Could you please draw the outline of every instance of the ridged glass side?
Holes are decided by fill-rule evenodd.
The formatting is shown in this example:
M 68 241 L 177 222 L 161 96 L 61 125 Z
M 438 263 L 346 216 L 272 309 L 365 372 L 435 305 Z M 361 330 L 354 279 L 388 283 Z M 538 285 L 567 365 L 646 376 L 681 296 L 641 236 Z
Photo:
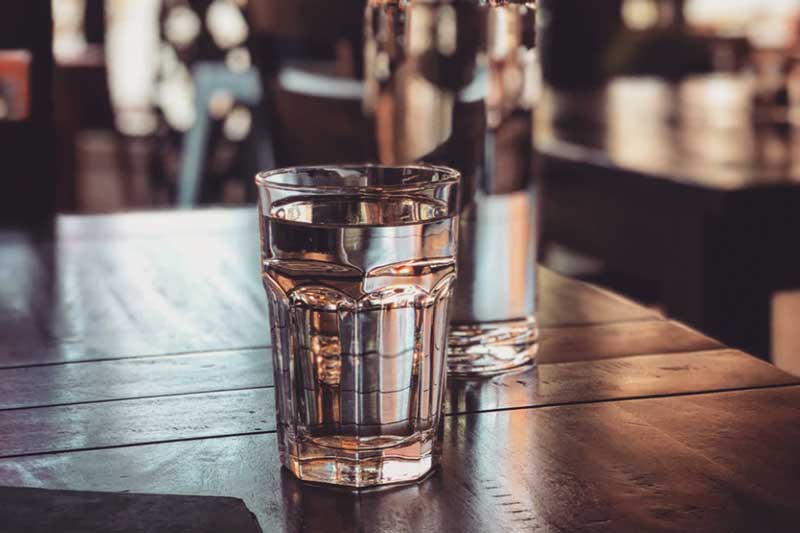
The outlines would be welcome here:
M 301 204 L 281 206 L 283 217 L 264 217 L 262 232 L 269 253 L 264 259 L 263 278 L 269 301 L 272 333 L 279 443 L 282 463 L 301 479 L 361 487 L 417 479 L 439 461 L 439 426 L 445 382 L 449 306 L 455 279 L 455 218 L 424 218 L 437 210 L 410 203 L 423 220 L 398 226 L 374 225 L 335 226 L 300 223 L 292 217 L 303 219 Z M 360 202 L 350 207 L 363 221 L 365 213 L 374 208 L 373 215 L 392 206 Z M 315 200 L 309 208 L 319 211 L 325 207 Z

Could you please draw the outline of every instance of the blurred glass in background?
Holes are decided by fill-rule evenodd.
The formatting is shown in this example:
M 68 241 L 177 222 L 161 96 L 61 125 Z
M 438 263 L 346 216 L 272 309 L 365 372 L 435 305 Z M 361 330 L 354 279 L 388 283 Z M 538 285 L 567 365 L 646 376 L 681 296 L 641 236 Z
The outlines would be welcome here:
M 536 294 L 537 191 L 532 167 L 531 116 L 538 88 L 536 84 L 536 51 L 534 47 L 534 3 L 521 1 L 473 2 L 370 0 L 365 19 L 366 83 L 364 110 L 374 119 L 379 161 L 390 165 L 419 161 L 448 165 L 462 173 L 462 203 L 458 255 L 459 271 L 452 317 L 448 363 L 451 374 L 482 375 L 506 370 L 531 362 L 537 348 L 538 333 L 535 316 Z

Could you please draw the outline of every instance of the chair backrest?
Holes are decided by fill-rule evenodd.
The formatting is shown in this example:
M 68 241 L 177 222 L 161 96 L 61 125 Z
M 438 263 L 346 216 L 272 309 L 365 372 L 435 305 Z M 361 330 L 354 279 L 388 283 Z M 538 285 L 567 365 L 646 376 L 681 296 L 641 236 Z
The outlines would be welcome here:
M 178 206 L 186 208 L 198 204 L 203 168 L 206 158 L 211 118 L 209 112 L 209 104 L 214 95 L 223 92 L 228 95 L 236 102 L 255 109 L 262 105 L 263 95 L 261 78 L 255 67 L 242 72 L 233 72 L 224 63 L 210 62 L 200 62 L 193 67 L 196 117 L 192 128 L 184 135 L 181 166 L 178 182 Z M 271 167 L 275 164 L 272 154 L 272 145 L 258 148 L 259 168 Z M 264 133 L 260 127 L 255 127 L 253 131 L 254 141 L 258 142 Z M 259 116 L 260 110 L 256 109 L 254 115 Z M 260 121 L 256 120 L 256 125 L 261 127 Z
M 320 1 L 316 0 L 263 0 L 249 3 L 251 26 L 257 35 L 256 41 L 265 44 L 266 52 L 255 56 L 266 81 L 267 94 L 266 102 L 275 149 L 276 166 L 364 161 L 373 160 L 376 151 L 372 123 L 362 112 L 361 103 L 363 89 L 361 77 L 364 8 L 367 0 Z
M 248 3 L 252 27 L 256 32 L 294 40 L 326 44 L 334 43 L 340 39 L 360 39 L 363 32 L 362 23 L 366 0 L 339 0 L 331 1 L 309 0 L 262 0 Z
M 364 84 L 361 80 L 337 77 L 295 67 L 281 69 L 271 84 L 271 129 L 275 145 L 276 164 L 282 166 L 372 161 L 376 152 L 372 121 L 362 113 L 361 98 Z
M 360 77 L 363 63 L 363 20 L 366 0 L 341 0 L 331 1 L 309 0 L 261 0 L 248 3 L 248 13 L 253 33 L 256 60 L 261 71 L 265 73 L 273 73 L 283 66 L 287 60 L 316 60 L 337 61 L 340 74 Z

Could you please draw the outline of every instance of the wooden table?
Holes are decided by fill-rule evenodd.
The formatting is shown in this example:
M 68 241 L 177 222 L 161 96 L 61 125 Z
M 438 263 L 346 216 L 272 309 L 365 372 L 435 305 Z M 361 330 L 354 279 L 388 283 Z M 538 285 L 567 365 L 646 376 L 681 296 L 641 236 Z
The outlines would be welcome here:
M 59 218 L 52 238 L 5 230 L 0 238 L 0 485 L 89 490 L 233 496 L 243 498 L 266 531 L 499 531 L 691 531 L 798 530 L 800 526 L 800 380 L 605 290 L 563 278 L 546 270 L 540 271 L 542 340 L 538 368 L 481 381 L 452 380 L 448 386 L 443 467 L 418 485 L 355 492 L 301 484 L 279 468 L 265 306 L 259 276 L 255 212 L 248 209 Z

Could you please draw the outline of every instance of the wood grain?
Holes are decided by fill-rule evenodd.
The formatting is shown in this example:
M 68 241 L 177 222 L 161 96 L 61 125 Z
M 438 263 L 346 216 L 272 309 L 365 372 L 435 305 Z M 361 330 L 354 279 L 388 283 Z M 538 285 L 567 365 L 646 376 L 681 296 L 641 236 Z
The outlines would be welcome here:
M 258 517 L 264 531 L 533 531 L 639 532 L 644 531 L 796 531 L 800 525 L 800 504 L 796 497 L 800 462 L 795 443 L 800 442 L 800 386 L 761 390 L 497 412 L 447 418 L 442 469 L 419 484 L 380 491 L 349 492 L 299 483 L 279 469 L 274 435 L 256 435 L 0 460 L 0 483 L 43 487 L 239 496 Z M 770 406 L 769 412 L 759 412 L 756 406 Z
M 273 385 L 271 355 L 268 348 L 254 350 L 217 352 L 171 356 L 143 357 L 139 358 L 0 369 L 0 410 L 17 408 L 92 402 L 243 389 Z
M 53 239 L 37 240 L 22 232 L 6 232 L 3 241 L 3 260 L 0 265 L 0 367 L 252 348 L 269 346 L 267 312 L 259 271 L 256 217 L 254 208 L 59 218 Z M 635 320 L 660 320 L 659 315 L 621 297 L 541 269 L 539 324 L 546 326 L 613 323 Z
M 800 481 L 800 460 L 795 452 L 794 458 L 786 456 L 785 448 L 797 450 L 800 442 L 800 428 L 797 423 L 800 418 L 800 390 L 797 386 L 787 388 L 675 398 L 669 405 L 659 403 L 656 408 L 645 402 L 619 403 L 620 408 L 641 420 L 668 434 L 673 441 L 681 443 L 685 448 L 696 448 L 719 467 L 734 473 L 739 481 L 757 486 L 765 499 L 789 507 L 798 505 L 797 499 L 789 496 L 793 491 L 796 495 Z M 702 426 L 692 421 L 703 421 Z
M 23 410 L 0 411 L 0 433 L 3 437 L 0 447 L 0 456 L 8 456 L 148 443 L 182 439 L 231 435 L 275 430 L 274 392 L 268 388 L 254 390 L 119 401 L 111 403 L 97 403 Z
M 654 353 L 684 352 L 723 348 L 722 344 L 691 329 L 676 322 L 660 320 L 645 321 L 558 328 L 542 328 L 539 353 L 536 360 L 541 363 L 588 360 Z
M 539 268 L 538 279 L 540 294 L 537 319 L 540 326 L 545 327 L 595 324 L 664 319 L 661 315 L 617 294 L 592 285 L 562 276 L 546 268 Z
M 483 380 L 451 379 L 449 386 L 453 412 L 474 411 L 500 407 L 516 407 L 556 402 L 583 402 L 603 399 L 750 387 L 800 382 L 800 377 L 789 376 L 773 366 L 732 350 L 605 358 L 549 364 L 545 363 L 536 368 Z M 150 357 L 5 369 L 0 370 L 0 410 L 14 409 L 165 396 L 239 390 L 273 386 L 272 362 L 269 349 Z M 559 354 L 543 351 L 541 356 L 557 362 Z
M 0 339 L 0 365 L 4 366 L 254 347 L 268 345 L 267 311 L 259 274 L 257 241 L 254 233 L 248 231 L 245 236 L 232 232 L 173 234 L 167 237 L 133 236 L 119 239 L 67 238 L 58 241 L 4 247 L 0 278 L 4 281 L 0 303 L 0 330 L 6 333 Z
M 210 356 L 203 356 L 199 364 L 188 355 L 170 359 L 164 376 L 154 378 L 149 385 L 142 380 L 142 395 L 160 392 L 166 396 L 0 411 L 0 433 L 6 436 L 0 443 L 0 456 L 7 456 L 141 444 L 156 442 L 274 431 L 274 390 L 269 388 L 171 396 L 182 386 L 198 386 L 198 380 L 210 389 L 220 384 L 215 379 L 220 373 L 242 379 L 266 379 L 267 373 L 247 377 L 247 372 L 262 354 L 252 353 L 239 358 L 243 367 L 233 371 L 227 365 L 238 364 L 219 355 L 216 362 L 208 363 Z M 734 350 L 685 354 L 665 354 L 594 361 L 545 364 L 525 372 L 479 381 L 451 380 L 446 395 L 446 412 L 454 414 L 631 398 L 800 383 L 800 379 L 784 374 L 770 365 Z M 94 381 L 92 377 L 106 374 L 100 366 L 121 365 L 119 374 L 131 380 L 148 373 L 144 359 L 122 362 L 61 365 L 99 371 L 92 376 L 77 380 L 73 395 L 67 392 L 69 383 L 44 385 L 39 393 L 30 395 L 31 401 L 97 401 L 120 395 L 133 394 L 135 381 Z M 11 390 L 4 395 L 6 403 L 13 402 Z M 42 396 L 49 389 L 55 391 L 51 397 Z M 181 368 L 188 368 L 185 376 L 181 375 Z
M 114 360 L 22 367 L 0 369 L 0 409 L 138 397 L 235 389 L 272 385 L 271 356 L 267 349 L 244 350 L 157 357 L 146 357 Z M 551 329 L 543 328 L 537 360 L 542 363 L 602 359 L 631 355 L 677 351 L 694 351 L 719 348 L 720 344 L 674 322 L 656 320 L 602 325 Z
M 762 361 L 732 349 L 706 352 L 621 357 L 611 359 L 543 364 L 520 373 L 501 375 L 487 380 L 473 381 L 451 379 L 448 386 L 447 409 L 449 413 L 465 413 L 560 404 L 597 402 L 601 400 L 624 399 L 794 384 L 800 384 L 800 377 L 791 376 Z

